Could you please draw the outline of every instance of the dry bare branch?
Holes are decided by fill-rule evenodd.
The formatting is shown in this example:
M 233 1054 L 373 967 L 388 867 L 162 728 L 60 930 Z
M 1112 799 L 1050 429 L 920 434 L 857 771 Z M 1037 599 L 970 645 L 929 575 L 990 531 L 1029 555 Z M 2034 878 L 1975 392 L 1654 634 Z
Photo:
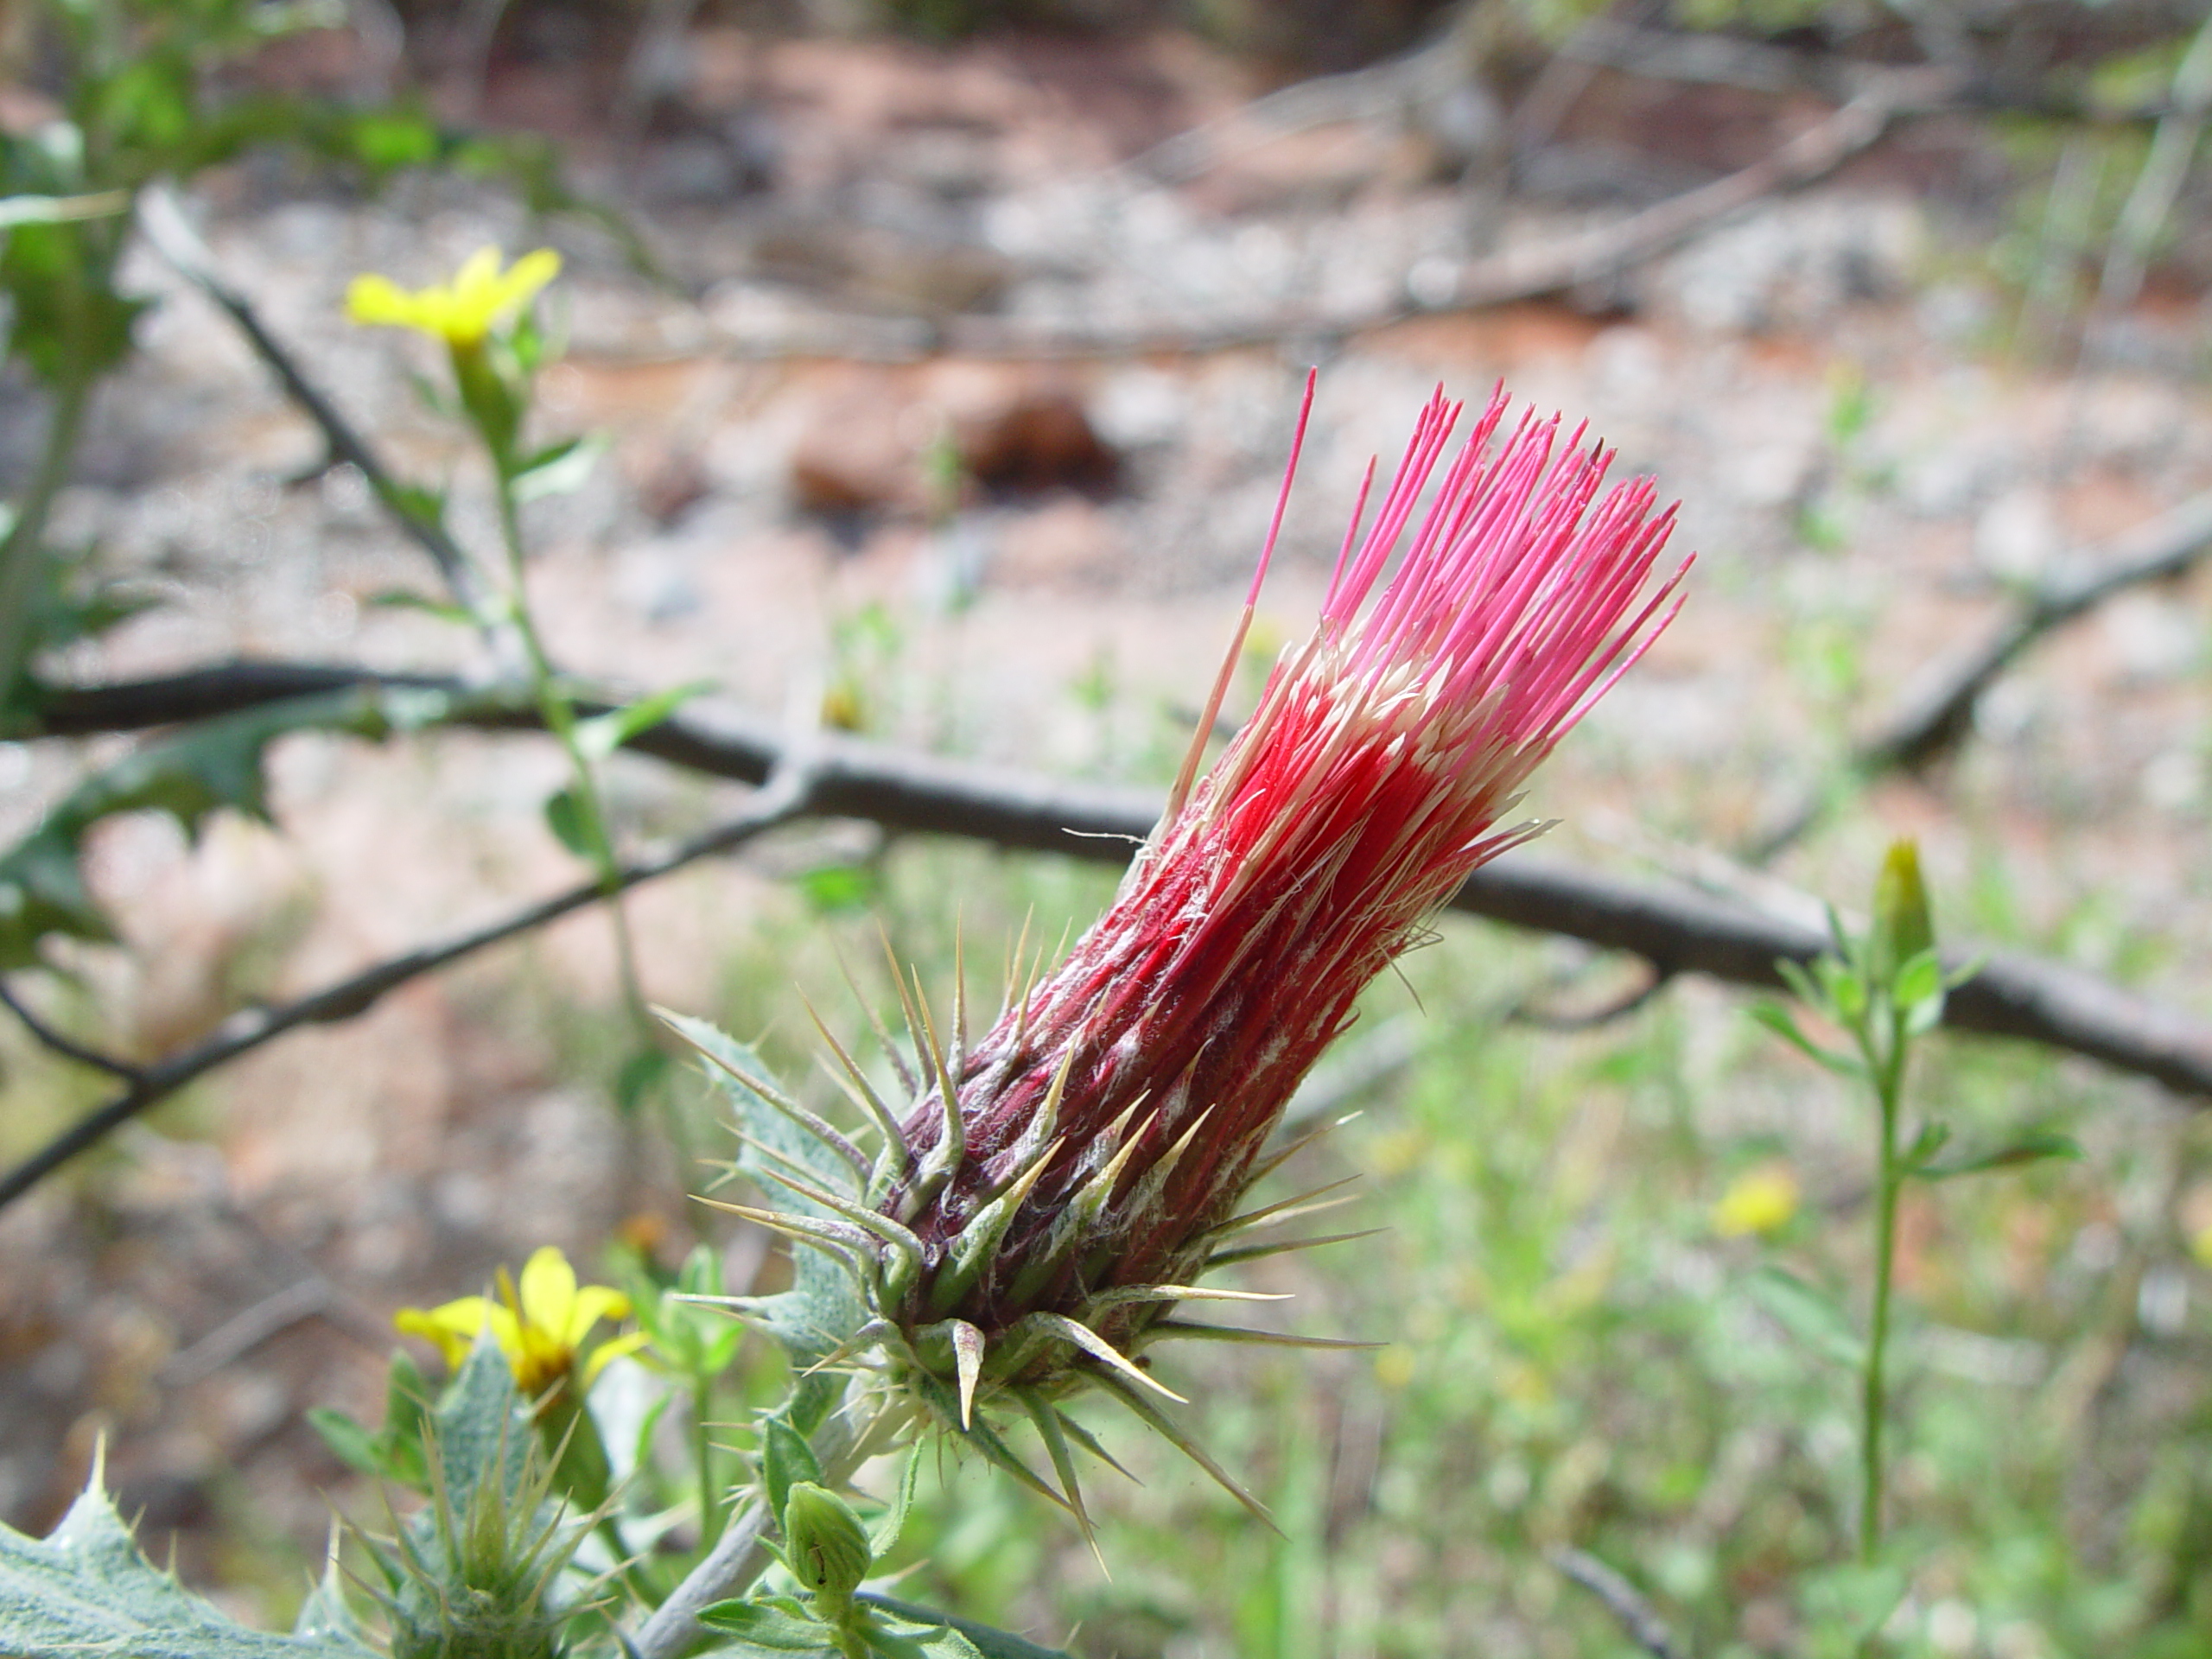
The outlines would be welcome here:
M 1871 736 L 1854 747 L 1847 764 L 1851 774 L 1862 781 L 1894 770 L 1914 770 L 1932 763 L 1965 738 L 1980 698 L 2003 671 L 2045 635 L 2086 615 L 2104 601 L 2135 587 L 2184 575 L 2212 550 L 2212 493 L 2201 493 L 2096 550 L 2075 555 L 2061 566 L 2072 573 L 2052 578 L 2028 595 L 1985 642 L 1962 659 L 1940 667 L 1924 687 L 1910 693 Z M 1826 793 L 1800 802 L 1757 839 L 1744 855 L 1754 863 L 1768 861 L 1818 821 Z
M 1064 781 L 1026 772 L 919 754 L 825 734 L 810 740 L 805 814 L 866 819 L 890 830 L 969 837 L 1005 847 L 1118 863 L 1150 831 L 1160 804 L 1154 791 Z M 1452 901 L 1453 908 L 1521 927 L 1564 935 L 1640 957 L 1664 973 L 1694 973 L 1741 985 L 1778 988 L 1777 959 L 1808 962 L 1830 948 L 1825 935 L 1803 923 L 1684 885 L 1631 880 L 1516 851 L 1476 871 Z M 2088 1057 L 2201 1100 L 2212 1099 L 2212 1023 L 2063 964 L 2019 952 L 1960 950 L 1949 957 L 1953 967 L 1980 966 L 1948 999 L 1944 1022 L 1955 1029 L 2022 1039 Z M 324 664 L 238 664 L 238 683 L 226 685 L 219 669 L 160 681 L 49 693 L 44 729 L 54 735 L 104 730 L 92 715 L 135 713 L 135 726 L 156 723 L 170 685 L 203 713 L 269 701 L 280 683 L 294 696 L 353 684 L 404 684 L 461 691 L 459 682 L 385 677 Z M 774 726 L 733 709 L 702 702 L 636 738 L 632 749 L 690 770 L 746 783 L 763 783 L 786 761 L 787 744 Z M 536 729 L 537 714 L 520 698 L 505 708 L 490 708 L 476 692 L 466 723 L 496 729 Z M 588 887 L 557 902 L 566 910 L 590 901 Z M 500 938 L 536 924 L 518 919 Z

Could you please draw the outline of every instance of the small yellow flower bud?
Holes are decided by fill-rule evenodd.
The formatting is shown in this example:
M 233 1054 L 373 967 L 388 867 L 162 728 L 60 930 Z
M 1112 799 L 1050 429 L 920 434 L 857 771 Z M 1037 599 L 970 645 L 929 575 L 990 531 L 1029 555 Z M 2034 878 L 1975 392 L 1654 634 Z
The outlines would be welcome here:
M 1793 1218 L 1800 1205 L 1801 1193 L 1797 1181 L 1788 1166 L 1769 1163 L 1746 1172 L 1737 1178 L 1712 1210 L 1712 1224 L 1714 1232 L 1726 1238 L 1775 1233 Z
M 1920 868 L 1916 842 L 1903 838 L 1891 845 L 1877 880 L 1874 899 L 1875 970 L 1885 981 L 1914 957 L 1932 947 L 1935 938 L 1929 901 Z

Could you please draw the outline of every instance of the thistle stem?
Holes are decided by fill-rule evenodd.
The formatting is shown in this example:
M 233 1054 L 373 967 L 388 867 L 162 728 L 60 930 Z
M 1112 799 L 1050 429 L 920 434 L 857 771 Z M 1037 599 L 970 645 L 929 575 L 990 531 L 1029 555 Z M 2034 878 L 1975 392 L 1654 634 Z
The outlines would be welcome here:
M 709 1374 L 702 1370 L 691 1377 L 692 1448 L 699 1490 L 701 1537 L 709 1549 L 717 1541 L 724 1522 L 724 1513 L 718 1501 L 714 1478 L 712 1443 L 709 1426 L 711 1380 Z
M 1879 1550 L 1885 1470 L 1883 1441 L 1886 1411 L 1886 1350 L 1891 1328 L 1898 1198 L 1904 1179 L 1897 1154 L 1897 1133 L 1907 1046 L 1899 1020 L 1891 1009 L 1889 1042 L 1880 1045 L 1862 1039 L 1880 1109 L 1873 1295 L 1862 1384 L 1862 1448 L 1863 1497 L 1859 1522 L 1859 1554 L 1861 1563 L 1872 1565 Z
M 628 1648 L 634 1659 L 675 1659 L 700 1638 L 697 1612 L 715 1602 L 742 1594 L 765 1571 L 771 1559 L 766 1540 L 773 1523 L 765 1491 L 758 1488 L 731 1516 L 714 1546 L 639 1630 Z M 906 1412 L 895 1403 L 852 1406 L 832 1413 L 809 1439 L 828 1485 L 834 1489 L 844 1484 L 906 1421 Z

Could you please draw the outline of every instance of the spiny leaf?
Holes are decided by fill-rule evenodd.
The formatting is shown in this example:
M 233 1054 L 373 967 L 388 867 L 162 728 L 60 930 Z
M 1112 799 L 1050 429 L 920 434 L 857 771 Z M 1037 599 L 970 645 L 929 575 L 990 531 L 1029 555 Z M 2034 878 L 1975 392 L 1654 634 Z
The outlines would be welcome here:
M 1265 1507 L 1198 1443 L 1147 1398 L 1123 1382 L 1116 1373 L 1101 1372 L 1096 1380 L 1144 1422 L 1194 1462 L 1242 1504 L 1248 1512 L 1281 1536 L 1281 1532 Z
M 1070 1447 L 1057 1408 L 1029 1389 L 1017 1390 L 1017 1395 L 1045 1446 L 1066 1501 L 1095 1556 L 1098 1552 L 1094 1529 L 1084 1505 Z
M 751 1052 L 710 1026 L 662 1008 L 655 1014 L 706 1059 L 753 1098 L 768 1104 L 842 1160 L 863 1183 L 868 1179 L 872 1161 L 841 1132 L 766 1079 L 766 1067 L 744 1063 Z M 819 1159 L 800 1159 L 790 1147 L 774 1147 L 799 1166 L 827 1171 L 830 1166 Z M 749 1135 L 755 1133 L 751 1124 L 740 1125 Z
M 925 1248 L 920 1239 L 905 1225 L 879 1212 L 772 1169 L 765 1169 L 762 1173 L 797 1196 L 811 1201 L 918 1262 L 925 1258 Z
M 822 1063 L 847 1094 L 868 1115 L 885 1142 L 884 1154 L 894 1173 L 903 1177 L 912 1163 L 898 1119 L 885 1104 L 854 1058 L 830 1031 L 810 1001 L 804 1002 L 810 1020 L 839 1062 L 842 1071 Z
M 1356 1174 L 1232 1217 L 1209 1230 L 1208 1236 L 1226 1236 L 1264 1224 L 1276 1224 L 1338 1207 L 1357 1195 L 1346 1194 L 1332 1199 L 1325 1197 L 1359 1179 Z
M 763 1421 L 760 1460 L 761 1477 L 769 1501 L 770 1510 L 780 1524 L 790 1491 L 797 1484 L 821 1484 L 824 1475 L 805 1437 L 782 1415 L 771 1415 Z
M 1385 1229 L 1366 1229 L 1355 1231 L 1265 1244 L 1244 1246 L 1216 1252 L 1207 1257 L 1205 1266 L 1209 1270 L 1269 1256 L 1378 1236 Z
M 753 1051 L 703 1021 L 673 1016 L 675 1029 L 718 1062 L 709 1074 L 736 1116 L 742 1135 L 737 1167 L 757 1179 L 763 1167 L 757 1148 L 772 1145 L 785 1158 L 811 1171 L 827 1189 L 849 1184 L 852 1172 L 847 1160 L 807 1132 L 741 1078 L 739 1073 L 767 1081 L 771 1073 Z M 758 1316 L 803 1366 L 842 1347 L 868 1318 L 852 1272 L 811 1249 L 794 1252 L 792 1288 L 757 1305 Z M 850 1229 L 803 1198 L 794 1199 L 791 1208 L 829 1225 Z
M 967 1428 L 955 1430 L 995 1466 L 1050 1502 L 1073 1513 L 1067 1499 L 1032 1470 L 1007 1445 L 986 1419 L 977 1419 Z M 957 1400 L 952 1391 L 940 1381 L 924 1371 L 914 1377 L 914 1386 L 939 1420 L 950 1427 L 957 1422 Z
M 0 1652 L 25 1655 L 74 1653 L 130 1655 L 134 1659 L 371 1659 L 375 1651 L 330 1612 L 289 1637 L 243 1627 L 147 1560 L 103 1489 L 97 1465 L 91 1482 L 50 1536 L 39 1541 L 0 1525 Z
M 1188 1401 L 1148 1375 L 1095 1332 L 1077 1321 L 1051 1312 L 1039 1312 L 1027 1316 L 1014 1326 L 1010 1334 L 1032 1330 L 1045 1332 L 1072 1345 L 1094 1360 L 1135 1382 L 1180 1404 Z
M 735 1599 L 708 1605 L 696 1613 L 699 1623 L 712 1630 L 737 1638 L 741 1646 L 716 1648 L 717 1652 L 820 1655 L 834 1659 L 838 1650 L 827 1627 L 815 1620 L 757 1602 Z
M 1138 1477 L 1109 1452 L 1093 1433 L 1078 1421 L 1063 1408 L 1055 1406 L 1054 1414 L 1064 1433 L 1090 1455 L 1135 1484 L 1143 1484 Z
M 1046 1170 L 1061 1143 L 1056 1140 L 1007 1187 L 978 1211 L 953 1239 L 948 1256 L 936 1274 L 929 1292 L 931 1312 L 944 1313 L 960 1300 L 982 1277 L 1008 1225 Z
M 864 1264 L 880 1249 L 874 1238 L 861 1229 L 842 1223 L 699 1197 L 696 1201 L 724 1211 L 825 1252 L 859 1272 L 865 1271 Z
M 1242 1327 L 1211 1325 L 1164 1319 L 1148 1326 L 1143 1334 L 1147 1341 L 1186 1338 L 1306 1349 L 1373 1350 L 1384 1345 L 1379 1343 L 1357 1339 L 1294 1335 Z
M 972 1427 L 974 1399 L 986 1350 L 986 1340 L 982 1332 L 969 1322 L 955 1319 L 947 1321 L 957 1375 L 963 1430 Z
M 904 1529 L 915 1493 L 921 1459 L 923 1443 L 918 1438 L 912 1446 L 904 1464 L 894 1498 L 872 1529 L 871 1539 L 874 1554 L 880 1558 L 893 1548 Z
M 1093 1296 L 1085 1306 L 1088 1312 L 1129 1303 L 1176 1302 L 1188 1300 L 1248 1302 L 1274 1302 L 1293 1300 L 1290 1293 L 1266 1293 L 1225 1288 L 1173 1284 L 1123 1287 Z

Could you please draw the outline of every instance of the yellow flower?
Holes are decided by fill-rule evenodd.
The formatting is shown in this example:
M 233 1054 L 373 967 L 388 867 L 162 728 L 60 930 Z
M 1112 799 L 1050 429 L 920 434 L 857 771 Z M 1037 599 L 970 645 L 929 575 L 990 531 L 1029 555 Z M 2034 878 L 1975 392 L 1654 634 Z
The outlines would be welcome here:
M 526 302 L 556 276 L 562 265 L 558 253 L 543 248 L 525 255 L 502 274 L 499 250 L 486 245 L 470 257 L 450 283 L 410 292 L 382 275 L 366 274 L 356 277 L 347 289 L 346 314 L 357 323 L 411 327 L 459 348 L 480 344 L 495 319 Z
M 458 1366 L 486 1325 L 509 1363 L 519 1393 L 531 1398 L 574 1376 L 581 1395 L 610 1361 L 644 1345 L 645 1332 L 631 1332 L 584 1350 L 585 1340 L 598 1322 L 625 1319 L 632 1311 L 626 1296 L 607 1286 L 579 1286 L 574 1270 L 558 1249 L 548 1245 L 536 1252 L 522 1269 L 519 1289 L 503 1267 L 498 1273 L 499 1300 L 472 1295 L 433 1309 L 402 1308 L 394 1319 L 401 1332 L 423 1337 L 438 1346 L 449 1368 Z
M 1739 1175 L 1715 1205 L 1711 1215 L 1713 1230 L 1724 1238 L 1770 1234 L 1785 1225 L 1796 1214 L 1800 1204 L 1800 1189 L 1795 1176 L 1785 1165 L 1766 1163 Z

